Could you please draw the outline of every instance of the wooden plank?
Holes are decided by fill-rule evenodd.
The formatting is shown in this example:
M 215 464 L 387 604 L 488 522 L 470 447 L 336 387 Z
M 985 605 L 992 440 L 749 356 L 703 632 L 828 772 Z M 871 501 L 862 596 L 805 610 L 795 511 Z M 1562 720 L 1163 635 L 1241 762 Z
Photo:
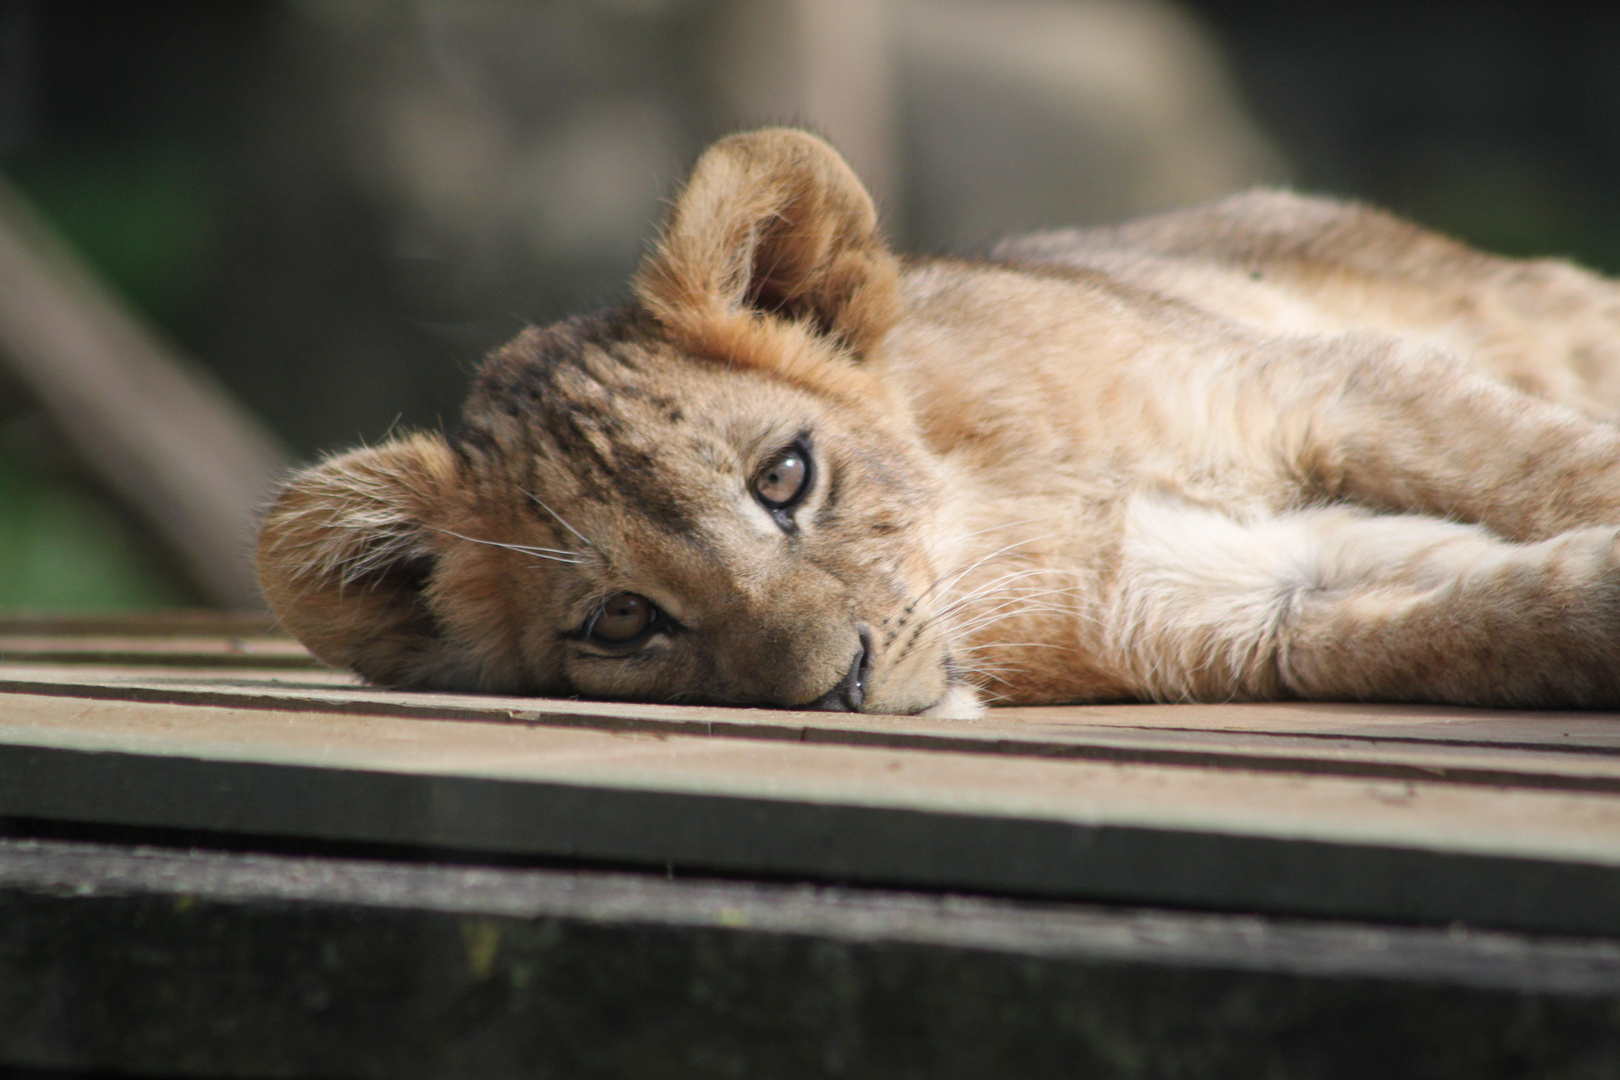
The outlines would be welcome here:
M 1030 735 L 1087 729 L 1165 732 L 1200 738 L 1212 735 L 1278 736 L 1329 741 L 1371 740 L 1390 745 L 1409 743 L 1620 753 L 1620 714 L 1343 703 L 1266 703 L 1235 705 L 1132 705 L 1020 707 L 991 709 L 987 723 L 1016 726 Z M 325 670 L 297 644 L 284 635 L 210 637 L 201 625 L 195 632 L 120 636 L 118 631 L 91 622 L 89 631 L 73 633 L 71 620 L 51 626 L 35 625 L 28 635 L 0 636 L 0 684 L 18 687 L 40 682 L 79 686 L 92 695 L 100 682 L 131 689 L 142 677 L 108 669 L 149 665 L 174 669 L 220 667 Z M 348 707 L 358 700 L 396 703 L 403 713 L 422 707 L 500 712 L 537 699 L 473 695 L 420 694 L 374 689 L 332 700 L 333 707 Z M 601 709 L 634 713 L 638 707 L 606 702 Z M 976 730 L 972 722 L 951 722 L 956 731 Z M 67 670 L 52 674 L 40 665 L 60 665 Z M 903 725 L 926 726 L 923 721 L 905 717 Z M 760 714 L 762 710 L 735 710 L 739 714 Z
M 79 670 L 15 665 L 0 667 L 0 692 L 55 694 L 87 698 L 274 709 L 319 709 L 343 714 L 507 722 L 669 734 L 709 735 L 843 745 L 1328 774 L 1483 785 L 1620 792 L 1620 754 L 1569 742 L 1528 750 L 1512 745 L 1300 735 L 1290 730 L 1260 733 L 1194 727 L 1205 706 L 1156 706 L 1150 710 L 1185 717 L 1176 727 L 1094 723 L 1094 709 L 1071 710 L 1085 719 L 1067 720 L 1068 710 L 1048 710 L 1044 720 L 1006 719 L 1007 709 L 975 722 L 828 713 L 599 703 L 455 694 L 411 694 L 369 688 L 333 672 L 280 673 L 275 682 L 247 669 L 220 675 L 167 668 L 160 675 L 140 668 Z M 1598 731 L 1615 719 L 1598 718 Z
M 274 637 L 290 641 L 291 637 L 279 629 L 271 616 L 260 611 L 164 610 L 122 613 L 82 614 L 0 612 L 0 637 L 37 634 L 67 636 L 86 635 L 96 636 L 111 635 L 142 637 L 158 637 L 176 634 L 255 638 Z
M 0 841 L 0 1063 L 136 1075 L 339 1076 L 396 1080 L 590 1075 L 636 1077 L 730 1074 L 769 1077 L 892 1077 L 1255 1076 L 1481 1078 L 1533 1075 L 1608 1076 L 1620 1068 L 1620 945 L 1467 931 L 1285 922 L 1256 918 L 611 874 Z
M 276 630 L 264 614 L 199 612 L 187 611 L 95 616 L 0 615 L 0 665 L 11 663 L 101 666 L 124 665 L 267 668 L 318 668 L 322 665 L 291 636 Z
M 198 637 L 108 638 L 68 638 L 45 636 L 0 638 L 0 663 L 107 666 L 148 665 L 162 666 L 303 669 L 325 667 L 295 642 L 272 639 L 255 639 Z
M 1620 754 L 1620 714 L 1343 703 L 1266 703 L 1235 705 L 1131 705 L 1020 707 L 991 709 L 989 724 L 1016 725 L 1028 733 L 1090 729 L 1164 732 L 1201 738 L 1212 735 L 1279 736 L 1335 742 L 1373 740 L 1383 744 L 1426 743 L 1549 750 L 1572 749 Z M 179 612 L 107 617 L 0 616 L 0 679 L 16 684 L 29 679 L 83 685 L 90 694 L 107 669 L 150 664 L 172 669 L 223 666 L 250 668 L 261 665 L 318 666 L 292 638 L 274 629 L 266 617 L 250 613 Z M 424 695 L 372 689 L 365 700 L 398 703 L 403 713 L 422 706 L 474 711 L 473 701 L 487 703 L 486 714 L 516 707 L 509 702 L 533 700 L 465 695 Z M 38 669 L 41 664 L 82 665 L 88 670 L 50 675 Z M 329 704 L 345 708 L 361 698 L 348 695 Z M 113 683 L 134 686 L 127 672 L 116 672 Z M 635 712 L 636 707 L 608 704 L 599 708 Z M 226 661 L 250 657 L 233 666 Z M 959 731 L 973 726 L 956 722 Z
M 232 693 L 232 701 L 250 702 L 273 699 L 284 687 L 299 686 L 328 693 L 339 699 L 346 693 L 365 684 L 351 673 L 321 666 L 268 669 L 209 662 L 194 666 L 176 662 L 160 663 L 53 664 L 37 662 L 0 663 L 0 694 L 15 691 L 59 693 L 63 695 L 113 699 L 146 697 L 156 701 L 173 689 L 176 703 L 184 703 L 185 694 L 207 690 Z
M 1310 775 L 608 731 L 552 726 L 85 700 L 13 693 L 0 701 L 0 816 L 369 843 L 884 884 L 1403 921 L 1454 921 L 1545 931 L 1620 934 L 1620 796 Z
M 995 710 L 1004 718 L 1036 723 L 1052 720 L 1081 721 L 1103 725 L 1187 730 L 1293 734 L 1301 737 L 1352 738 L 1548 748 L 1570 746 L 1620 752 L 1620 714 L 1545 710 L 1497 710 L 1425 705 L 1316 702 L 1304 703 L 1213 704 L 1190 706 L 1136 705 L 1023 707 Z
M 746 929 L 847 941 L 886 941 L 980 949 L 1029 957 L 1079 957 L 1232 970 L 1285 972 L 1339 978 L 1374 977 L 1536 993 L 1620 998 L 1620 941 L 1536 937 L 1456 927 L 1431 929 L 1006 899 L 692 878 L 618 871 L 466 866 L 121 845 L 78 841 L 0 838 L 0 889 L 42 891 L 79 897 L 150 893 L 226 902 L 321 903 L 532 919 L 554 917 L 627 924 L 661 923 L 684 927 Z

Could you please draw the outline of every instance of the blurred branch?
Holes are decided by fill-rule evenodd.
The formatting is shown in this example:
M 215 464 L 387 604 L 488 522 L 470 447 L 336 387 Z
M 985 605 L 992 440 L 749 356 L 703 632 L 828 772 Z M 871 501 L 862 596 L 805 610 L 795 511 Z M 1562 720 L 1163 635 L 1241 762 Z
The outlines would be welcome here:
M 33 395 L 83 462 L 165 540 L 195 583 L 217 604 L 234 608 L 262 607 L 248 555 L 259 506 L 289 458 L 277 441 L 206 373 L 181 357 L 104 285 L 64 246 L 11 186 L 0 179 L 0 364 Z

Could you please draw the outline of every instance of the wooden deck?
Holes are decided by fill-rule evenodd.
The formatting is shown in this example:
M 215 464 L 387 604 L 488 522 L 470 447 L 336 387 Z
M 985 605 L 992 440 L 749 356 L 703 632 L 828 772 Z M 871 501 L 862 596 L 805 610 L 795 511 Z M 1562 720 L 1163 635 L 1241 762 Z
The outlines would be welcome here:
M 1620 716 L 1350 705 L 1134 706 L 1000 709 L 978 722 L 381 691 L 324 667 L 254 618 L 179 617 L 0 622 L 0 911 L 0 1064 L 180 1076 L 832 1075 L 875 1076 L 1620 1075 Z M 641 1028 L 671 1031 L 680 1052 L 654 1053 Z M 490 998 L 459 1021 L 457 994 Z M 15 991 L 45 984 L 74 988 L 66 997 Z M 69 1022 L 93 1001 L 100 1026 Z

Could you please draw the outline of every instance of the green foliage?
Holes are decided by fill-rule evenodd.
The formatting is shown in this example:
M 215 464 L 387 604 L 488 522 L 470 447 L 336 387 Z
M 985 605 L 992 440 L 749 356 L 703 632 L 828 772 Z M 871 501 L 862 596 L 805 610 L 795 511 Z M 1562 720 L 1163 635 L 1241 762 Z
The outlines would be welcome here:
M 0 611 L 115 611 L 194 605 L 196 599 L 140 533 L 95 490 L 41 463 L 10 439 L 0 442 Z
M 138 524 L 130 520 L 107 494 L 45 449 L 50 440 L 25 421 L 0 425 L 0 611 L 119 611 L 195 605 L 199 600 Z M 16 165 L 11 175 L 74 250 L 101 273 L 122 296 L 159 322 L 184 311 L 207 270 L 213 224 L 200 175 L 185 155 L 152 145 L 44 155 Z
M 102 272 L 125 298 L 161 321 L 183 310 L 206 271 L 212 246 L 213 222 L 200 172 L 186 154 L 154 145 L 56 154 L 17 164 L 13 171 L 16 182 L 80 255 Z

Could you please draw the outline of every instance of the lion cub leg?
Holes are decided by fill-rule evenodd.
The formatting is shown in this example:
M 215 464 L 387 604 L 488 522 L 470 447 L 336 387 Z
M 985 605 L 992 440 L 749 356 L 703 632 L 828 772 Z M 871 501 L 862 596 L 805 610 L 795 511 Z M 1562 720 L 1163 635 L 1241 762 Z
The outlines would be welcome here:
M 1506 542 L 1480 527 L 1414 515 L 1381 515 L 1350 507 L 1330 507 L 1244 520 L 1156 493 L 1134 498 L 1128 506 L 1120 573 L 1104 614 L 1107 656 L 1148 698 L 1205 700 L 1294 698 L 1425 701 L 1509 707 L 1610 707 L 1620 704 L 1620 546 L 1615 528 L 1582 528 L 1533 543 Z
M 1293 396 L 1293 421 L 1298 440 L 1289 453 L 1312 494 L 1389 511 L 1412 512 L 1486 525 L 1501 536 L 1520 541 L 1545 539 L 1584 525 L 1620 525 L 1620 427 L 1592 420 L 1574 410 L 1512 388 L 1461 357 L 1444 351 L 1374 335 L 1349 334 L 1328 340 L 1314 357 L 1307 351 L 1272 369 L 1278 400 Z M 1303 397 L 1294 388 L 1312 387 Z

